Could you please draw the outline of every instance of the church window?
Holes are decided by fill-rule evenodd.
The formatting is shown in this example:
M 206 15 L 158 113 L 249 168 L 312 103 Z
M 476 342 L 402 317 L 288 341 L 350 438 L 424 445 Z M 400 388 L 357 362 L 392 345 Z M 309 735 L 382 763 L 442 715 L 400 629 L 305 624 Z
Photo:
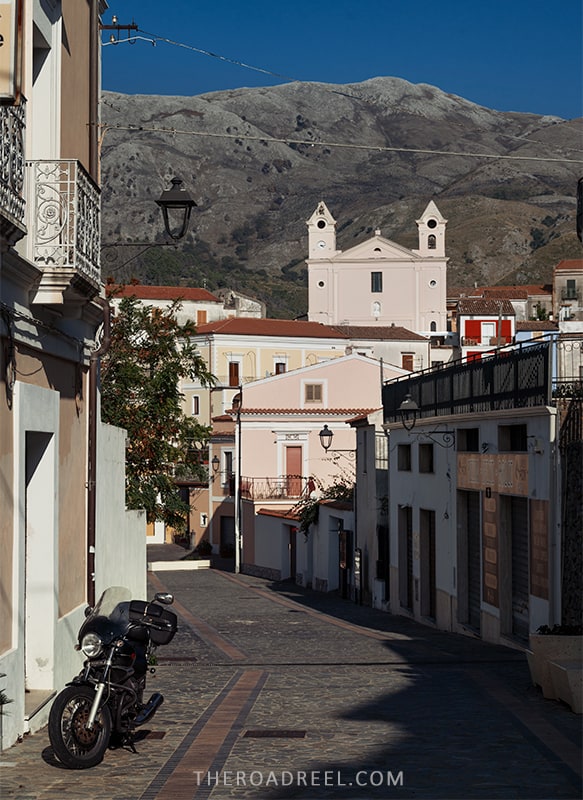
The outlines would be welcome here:
M 319 219 L 317 222 L 317 227 L 320 229 L 322 229 L 326 227 L 326 221 L 323 219 Z
M 371 292 L 375 293 L 379 293 L 383 291 L 382 284 L 382 272 L 371 272 Z
M 436 249 L 436 237 L 433 233 L 428 236 L 428 249 Z

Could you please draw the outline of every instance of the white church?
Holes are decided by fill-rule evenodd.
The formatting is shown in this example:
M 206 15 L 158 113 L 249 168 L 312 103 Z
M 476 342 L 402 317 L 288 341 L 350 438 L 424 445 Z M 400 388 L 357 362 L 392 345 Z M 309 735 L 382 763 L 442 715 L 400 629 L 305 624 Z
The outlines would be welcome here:
M 434 202 L 430 202 L 417 222 L 419 245 L 417 250 L 410 250 L 382 236 L 378 229 L 373 237 L 345 251 L 336 248 L 336 222 L 323 200 L 307 222 L 309 254 L 307 258 L 309 298 L 308 320 L 328 325 L 383 326 L 394 324 L 427 336 L 443 335 L 447 332 L 446 295 L 446 272 L 448 259 L 445 254 L 445 235 L 447 220 L 443 218 Z

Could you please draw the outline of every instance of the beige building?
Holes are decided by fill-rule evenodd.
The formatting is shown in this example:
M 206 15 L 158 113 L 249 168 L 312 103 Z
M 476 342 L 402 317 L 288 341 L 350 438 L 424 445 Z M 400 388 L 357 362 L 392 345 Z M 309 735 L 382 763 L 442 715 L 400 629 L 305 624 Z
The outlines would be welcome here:
M 2 715 L 0 750 L 46 722 L 51 699 L 80 668 L 81 660 L 74 647 L 86 604 L 109 583 L 122 583 L 141 596 L 145 591 L 145 529 L 138 514 L 124 514 L 124 444 L 122 431 L 100 425 L 97 368 L 100 325 L 107 334 L 99 266 L 100 214 L 98 163 L 99 15 L 106 3 L 71 0 L 59 2 L 3 2 L 0 23 L 4 55 L 18 66 L 13 75 L 0 74 L 0 90 L 4 103 L 0 110 L 0 451 L 0 687 L 12 702 Z M 11 38 L 12 22 L 20 5 L 23 21 L 18 35 Z

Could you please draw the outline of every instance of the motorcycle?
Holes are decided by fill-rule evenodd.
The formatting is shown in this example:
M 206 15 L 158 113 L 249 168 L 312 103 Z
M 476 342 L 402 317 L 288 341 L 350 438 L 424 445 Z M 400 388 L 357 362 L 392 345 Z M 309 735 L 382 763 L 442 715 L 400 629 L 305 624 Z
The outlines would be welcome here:
M 132 600 L 129 590 L 122 587 L 111 587 L 104 592 L 95 607 L 86 609 L 86 618 L 79 631 L 77 648 L 86 656 L 82 671 L 57 695 L 50 712 L 48 730 L 53 752 L 63 765 L 71 769 L 91 768 L 101 762 L 108 747 L 133 745 L 135 729 L 150 720 L 163 702 L 163 696 L 156 691 L 144 705 L 143 699 L 147 672 L 156 672 L 150 665 L 156 648 L 171 642 L 177 630 L 177 616 L 162 606 L 173 604 L 172 594 L 157 593 L 151 602 Z

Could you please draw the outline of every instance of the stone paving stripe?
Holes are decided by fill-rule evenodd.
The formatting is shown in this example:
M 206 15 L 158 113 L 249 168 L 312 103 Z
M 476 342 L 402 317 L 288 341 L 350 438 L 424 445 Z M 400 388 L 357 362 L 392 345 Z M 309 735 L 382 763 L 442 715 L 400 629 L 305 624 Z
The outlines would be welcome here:
M 376 631 L 332 616 L 320 611 L 306 607 L 288 598 L 284 598 L 273 594 L 272 592 L 256 587 L 251 586 L 230 573 L 222 572 L 217 572 L 221 577 L 229 580 L 274 602 L 289 608 L 297 609 L 299 605 L 304 613 L 319 619 L 324 619 L 328 622 L 349 631 L 355 632 L 367 637 L 381 641 L 398 640 L 402 640 L 404 637 L 398 634 L 394 635 L 389 633 Z
M 194 615 L 181 604 L 175 600 L 173 607 L 179 614 L 196 633 L 199 637 L 219 650 L 232 661 L 242 661 L 247 659 L 247 655 L 224 637 L 215 629 L 199 618 Z M 147 578 L 158 592 L 167 592 L 168 590 L 156 575 L 149 573 Z
M 242 672 L 238 672 L 231 677 L 190 729 L 172 755 L 158 773 L 147 788 L 140 797 L 139 800 L 156 800 L 158 792 L 174 768 L 182 759 L 190 747 L 192 742 L 201 731 L 236 683 Z
M 246 717 L 265 680 L 266 674 L 260 670 L 248 670 L 239 676 L 234 686 L 222 694 L 222 700 L 205 723 L 176 764 L 168 765 L 160 771 L 166 777 L 158 792 L 153 795 L 147 790 L 142 796 L 142 800 L 153 798 L 157 800 L 193 800 L 201 789 L 203 794 L 214 787 L 206 781 L 207 775 L 219 772 L 226 759 L 239 732 L 242 722 L 242 713 Z
M 526 731 L 527 736 L 539 750 L 543 747 L 545 751 L 545 756 L 553 755 L 552 761 L 556 763 L 558 767 L 568 767 L 565 771 L 569 776 L 570 780 L 578 787 L 583 773 L 580 749 L 568 739 L 553 725 L 542 718 L 540 714 L 530 708 L 523 702 L 482 671 L 465 669 L 469 677 L 514 716 L 520 724 Z

